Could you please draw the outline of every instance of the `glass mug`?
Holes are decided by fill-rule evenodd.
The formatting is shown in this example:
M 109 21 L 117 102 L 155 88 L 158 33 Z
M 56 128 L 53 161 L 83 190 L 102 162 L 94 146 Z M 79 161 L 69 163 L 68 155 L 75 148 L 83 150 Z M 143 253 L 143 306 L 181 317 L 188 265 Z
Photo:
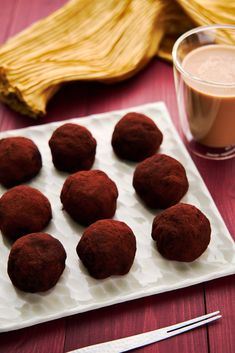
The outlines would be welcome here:
M 212 25 L 199 27 L 189 31 L 184 34 L 175 42 L 172 53 L 173 59 L 175 84 L 181 127 L 185 141 L 191 151 L 195 154 L 208 159 L 226 159 L 235 157 L 235 25 Z

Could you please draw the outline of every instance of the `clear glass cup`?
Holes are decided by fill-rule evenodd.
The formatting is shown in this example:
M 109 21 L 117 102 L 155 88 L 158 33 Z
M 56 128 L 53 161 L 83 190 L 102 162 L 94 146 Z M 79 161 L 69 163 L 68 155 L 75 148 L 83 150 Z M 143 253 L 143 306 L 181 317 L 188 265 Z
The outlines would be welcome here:
M 235 157 L 235 25 L 211 25 L 207 26 L 198 27 L 185 33 L 175 42 L 172 53 L 173 59 L 175 84 L 181 127 L 185 141 L 191 151 L 195 154 L 208 159 L 226 159 Z

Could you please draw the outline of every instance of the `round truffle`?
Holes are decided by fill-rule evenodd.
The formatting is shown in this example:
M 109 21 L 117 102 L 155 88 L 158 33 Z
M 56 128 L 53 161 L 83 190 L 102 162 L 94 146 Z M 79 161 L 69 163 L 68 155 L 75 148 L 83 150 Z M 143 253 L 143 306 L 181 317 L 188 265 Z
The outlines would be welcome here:
M 150 156 L 154 154 L 159 148 L 161 144 L 163 139 L 163 135 L 153 120 L 141 113 L 130 112 L 123 117 L 116 125 L 114 129 L 111 142 L 114 150 L 116 154 L 119 158 L 128 160 L 133 161 L 141 161 Z
M 113 275 L 124 275 L 128 273 L 133 263 L 136 251 L 136 241 L 135 236 L 129 226 L 122 222 L 114 220 L 101 220 L 94 223 L 87 228 L 83 234 L 76 248 L 78 256 L 88 271 L 91 276 L 97 279 L 103 279 Z
M 23 291 L 32 293 L 46 291 L 53 287 L 56 284 L 65 268 L 66 253 L 62 244 L 57 239 L 46 233 L 31 233 L 17 240 L 13 245 L 10 252 L 8 260 L 8 274 L 14 286 Z
M 210 241 L 211 228 L 210 223 L 206 216 L 198 209 L 194 206 L 182 203 L 173 206 L 165 210 L 154 218 L 152 229 L 152 238 L 156 241 L 157 249 L 162 256 L 170 260 L 174 260 L 184 262 L 191 262 L 198 258 L 207 248 Z
M 31 139 L 23 137 L 8 137 L 0 140 L 0 183 L 6 187 L 11 187 L 22 183 L 31 179 L 38 174 L 42 166 L 42 162 L 41 155 L 36 145 Z
M 29 186 L 23 185 L 13 187 L 4 193 L 0 200 L 0 229 L 7 238 L 14 241 L 24 235 L 35 232 L 39 232 L 47 226 L 52 217 L 52 213 L 50 204 L 47 198 L 38 190 Z
M 90 171 L 83 171 L 75 173 L 67 177 L 63 186 L 60 197 L 64 208 L 74 220 L 83 225 L 88 225 L 100 219 L 112 218 L 116 210 L 116 202 L 118 195 L 118 191 L 115 183 L 103 172 L 99 170 L 92 170 Z
M 92 166 L 94 162 L 96 151 L 96 141 L 88 129 L 84 127 L 77 124 L 70 123 L 66 123 L 55 130 L 52 135 L 49 141 L 49 146 L 51 150 L 53 164 L 58 170 L 67 172 L 72 173 L 82 170 L 89 170 Z
M 188 190 L 188 182 L 185 170 L 181 163 L 172 157 L 162 154 L 155 154 L 154 156 L 150 157 L 138 164 L 135 170 L 133 178 L 133 185 L 137 193 L 149 208 L 166 208 L 175 204 L 178 203 Z

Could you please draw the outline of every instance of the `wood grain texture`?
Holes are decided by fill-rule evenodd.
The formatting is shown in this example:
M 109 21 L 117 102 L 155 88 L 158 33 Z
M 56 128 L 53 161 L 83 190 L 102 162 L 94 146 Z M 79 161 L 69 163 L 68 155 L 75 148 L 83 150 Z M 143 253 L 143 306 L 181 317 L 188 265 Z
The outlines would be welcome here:
M 5 333 L 0 334 L 0 353 L 7 353 L 5 352 L 14 353 L 55 353 L 64 353 L 65 331 L 65 323 L 64 319 L 60 320 L 53 321 L 23 329 Z
M 233 275 L 228 277 L 219 279 L 215 281 L 208 282 L 205 286 L 206 292 L 206 296 L 207 310 L 210 311 L 214 308 L 219 308 L 223 314 L 223 323 L 221 327 L 214 325 L 209 328 L 209 338 L 210 352 L 216 353 L 227 352 L 234 352 L 235 348 L 235 340 L 234 336 L 235 330 L 235 313 L 234 309 L 235 305 L 235 292 L 234 287 L 235 279 Z
M 116 305 L 91 312 L 74 316 L 67 319 L 67 325 L 65 347 L 65 351 L 88 345 L 136 334 L 167 326 L 171 324 L 197 316 L 204 312 L 204 299 L 202 295 L 203 289 L 201 284 L 193 287 L 140 299 L 130 302 Z M 207 352 L 207 338 L 206 327 L 201 329 L 152 345 L 139 349 L 138 352 L 155 353 L 169 353 L 173 348 L 174 353 L 191 352 L 197 352 L 200 345 L 200 352 Z
M 142 332 L 161 327 L 201 315 L 206 311 L 213 311 L 220 309 L 224 317 L 218 322 L 209 326 L 208 329 L 204 327 L 145 348 L 137 352 L 178 353 L 233 353 L 235 349 L 235 275 L 184 289 L 141 299 L 93 311 L 8 333 L 0 334 L 0 353 L 49 353 L 60 353 L 83 346 Z M 62 120 L 78 116 L 82 117 L 90 114 L 139 105 L 144 103 L 162 100 L 166 103 L 175 125 L 179 128 L 177 107 L 173 81 L 172 66 L 155 58 L 144 70 L 131 79 L 109 86 L 97 83 L 80 82 L 66 85 L 56 94 L 49 104 L 47 115 L 39 121 L 34 121 L 26 117 L 22 117 L 0 103 L 0 129 L 5 130 Z M 235 240 L 235 159 L 222 162 L 216 162 L 208 161 L 192 156 L 230 232 Z M 7 38 L 36 20 L 50 13 L 64 3 L 64 0 L 0 0 L 0 43 L 4 42 Z

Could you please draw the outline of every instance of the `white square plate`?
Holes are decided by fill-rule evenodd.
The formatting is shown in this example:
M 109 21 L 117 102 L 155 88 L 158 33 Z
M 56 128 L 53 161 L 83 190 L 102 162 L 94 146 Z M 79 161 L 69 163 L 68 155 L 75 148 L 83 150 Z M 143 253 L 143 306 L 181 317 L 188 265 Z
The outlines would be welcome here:
M 38 146 L 43 158 L 43 167 L 41 173 L 28 184 L 39 189 L 48 197 L 52 205 L 53 215 L 52 221 L 45 231 L 58 238 L 65 247 L 67 254 L 66 267 L 64 272 L 56 286 L 48 292 L 33 294 L 21 292 L 12 285 L 7 273 L 7 263 L 10 247 L 4 238 L 0 236 L 0 332 L 17 329 L 62 317 L 150 295 L 177 289 L 235 273 L 235 248 L 234 243 L 209 193 L 196 168 L 178 135 L 172 123 L 164 103 L 160 102 L 122 110 L 95 115 L 90 117 L 67 120 L 85 126 L 90 130 L 97 141 L 97 151 L 95 163 L 92 169 L 100 169 L 107 173 L 116 183 L 119 190 L 119 195 L 115 219 L 126 222 L 133 230 L 137 239 L 137 251 L 134 263 L 129 273 L 124 276 L 110 278 L 103 280 L 96 280 L 90 277 L 78 259 L 76 252 L 76 246 L 85 228 L 76 224 L 62 209 L 59 196 L 63 184 L 67 174 L 56 171 L 51 160 L 51 155 L 48 145 L 48 141 L 53 131 L 65 122 L 58 122 L 1 133 L 0 137 L 14 136 L 21 135 L 32 139 Z M 157 213 L 146 208 L 139 201 L 132 186 L 132 177 L 136 164 L 118 160 L 112 150 L 111 143 L 111 136 L 115 125 L 122 116 L 129 111 L 141 112 L 152 118 L 163 132 L 165 138 L 159 151 L 177 159 L 185 166 L 190 185 L 189 191 L 181 201 L 194 205 L 207 215 L 211 223 L 212 229 L 212 239 L 206 252 L 198 259 L 192 263 L 182 263 L 166 260 L 160 256 L 151 237 L 152 220 Z M 1 195 L 5 192 L 5 188 L 0 188 Z

